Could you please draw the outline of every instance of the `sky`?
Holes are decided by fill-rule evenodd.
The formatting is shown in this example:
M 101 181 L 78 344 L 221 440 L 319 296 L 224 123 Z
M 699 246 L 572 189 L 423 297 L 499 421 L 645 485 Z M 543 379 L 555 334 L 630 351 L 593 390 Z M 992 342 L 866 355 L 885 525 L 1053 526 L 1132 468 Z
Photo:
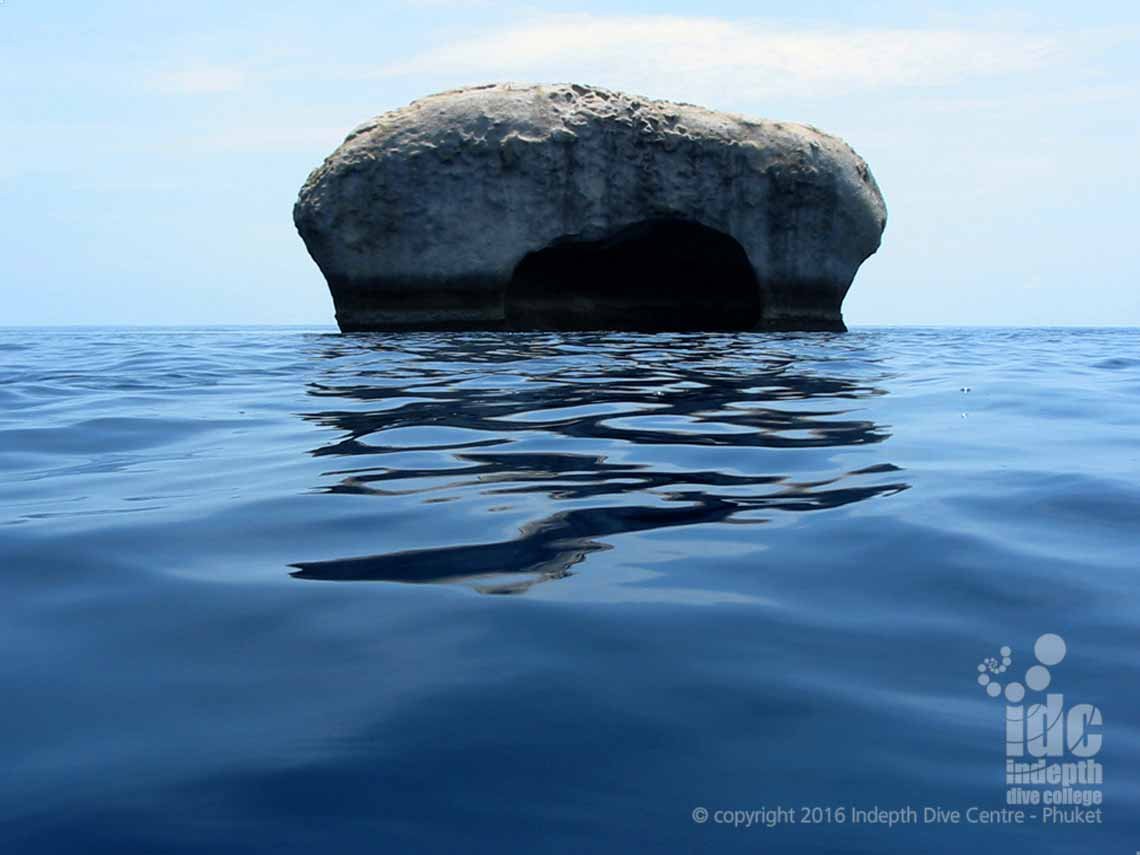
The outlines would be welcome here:
M 332 324 L 333 310 L 326 286 L 292 226 L 292 204 L 306 176 L 363 120 L 433 92 L 482 81 L 581 82 L 757 116 L 809 123 L 846 139 L 869 163 L 887 202 L 890 217 L 881 249 L 861 269 L 843 307 L 849 324 L 1140 325 L 1140 6 L 1129 2 L 821 2 L 652 2 L 514 3 L 510 0 L 405 0 L 401 2 L 136 2 L 132 0 L 0 0 L 0 325 L 129 324 Z

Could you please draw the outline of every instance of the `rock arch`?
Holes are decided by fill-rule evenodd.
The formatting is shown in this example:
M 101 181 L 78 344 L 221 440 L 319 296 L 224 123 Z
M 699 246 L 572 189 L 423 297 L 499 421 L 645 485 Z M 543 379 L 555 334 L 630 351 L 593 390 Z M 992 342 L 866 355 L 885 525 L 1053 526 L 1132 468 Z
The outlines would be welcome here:
M 722 330 L 752 329 L 762 321 L 762 298 L 756 275 L 743 247 L 732 236 L 692 221 L 674 218 L 657 218 L 629 225 L 600 240 L 557 240 L 547 247 L 526 255 L 516 267 L 506 289 L 504 309 L 507 327 L 514 329 Z

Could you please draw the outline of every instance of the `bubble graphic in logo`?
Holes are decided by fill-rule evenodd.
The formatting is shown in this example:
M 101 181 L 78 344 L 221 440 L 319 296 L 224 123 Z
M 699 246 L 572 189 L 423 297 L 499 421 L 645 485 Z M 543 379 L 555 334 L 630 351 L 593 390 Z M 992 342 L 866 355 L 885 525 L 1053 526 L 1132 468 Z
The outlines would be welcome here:
M 1008 645 L 1000 647 L 999 656 L 992 656 L 984 658 L 977 666 L 979 674 L 977 681 L 986 691 L 990 697 L 997 697 L 1001 695 L 1003 690 L 1002 684 L 994 679 L 997 675 L 1005 673 L 1012 664 L 1011 649 Z
M 1034 645 L 1034 655 L 1038 662 L 1027 669 L 1023 682 L 1012 682 L 1004 687 L 994 678 L 1007 671 L 1012 665 L 1012 649 L 1009 645 L 1000 647 L 999 657 L 985 657 L 977 667 L 979 674 L 977 681 L 990 697 L 998 697 L 1004 694 L 1008 703 L 1017 704 L 1024 700 L 1027 689 L 1038 692 L 1045 691 L 1053 681 L 1049 667 L 1059 664 L 1067 654 L 1067 645 L 1062 637 L 1052 632 L 1039 636 Z
M 1041 665 L 1035 665 L 1027 670 L 1025 677 L 1025 681 L 1028 687 L 1035 691 L 1043 691 L 1047 688 L 1051 681 L 1051 675 L 1048 669 Z
M 1034 647 L 1034 652 L 1037 659 L 1043 666 L 1053 666 L 1059 664 L 1064 658 L 1067 652 L 1066 642 L 1058 635 L 1050 633 L 1039 636 Z
M 1034 646 L 1034 654 L 1040 664 L 1030 666 L 1025 675 L 1025 682 L 1027 687 L 1035 691 L 1044 691 L 1050 685 L 1052 677 L 1048 667 L 1056 665 L 1064 659 L 1067 653 L 1067 645 L 1062 637 L 1053 633 L 1046 633 L 1037 639 Z

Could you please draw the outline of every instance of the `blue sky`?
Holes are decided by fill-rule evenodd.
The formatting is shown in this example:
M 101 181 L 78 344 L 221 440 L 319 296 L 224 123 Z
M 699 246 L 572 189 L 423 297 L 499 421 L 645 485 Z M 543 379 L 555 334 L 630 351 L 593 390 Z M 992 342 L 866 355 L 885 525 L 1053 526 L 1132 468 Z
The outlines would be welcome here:
M 845 138 L 868 160 L 887 200 L 890 217 L 882 249 L 862 268 L 844 307 L 849 324 L 1140 324 L 1140 253 L 1136 251 L 1140 181 L 1140 12 L 1133 3 L 925 4 L 916 2 L 528 3 L 428 0 L 397 2 L 88 2 L 0 1 L 0 324 L 331 324 L 332 306 L 323 281 L 292 228 L 291 205 L 304 178 L 355 124 L 416 97 L 458 85 L 496 80 L 585 82 L 756 115 L 811 123 Z

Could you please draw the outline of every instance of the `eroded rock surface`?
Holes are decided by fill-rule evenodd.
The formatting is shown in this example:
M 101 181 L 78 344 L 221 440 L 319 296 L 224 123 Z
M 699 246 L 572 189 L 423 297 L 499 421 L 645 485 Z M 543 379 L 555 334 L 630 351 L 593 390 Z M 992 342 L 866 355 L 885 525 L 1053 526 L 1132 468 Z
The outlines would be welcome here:
M 364 123 L 307 179 L 294 209 L 294 222 L 328 282 L 341 330 L 546 328 L 727 329 L 844 329 L 840 306 L 860 264 L 878 248 L 887 216 L 882 196 L 866 164 L 845 142 L 809 126 L 749 118 L 578 85 L 537 86 L 506 84 L 461 89 L 428 97 Z

